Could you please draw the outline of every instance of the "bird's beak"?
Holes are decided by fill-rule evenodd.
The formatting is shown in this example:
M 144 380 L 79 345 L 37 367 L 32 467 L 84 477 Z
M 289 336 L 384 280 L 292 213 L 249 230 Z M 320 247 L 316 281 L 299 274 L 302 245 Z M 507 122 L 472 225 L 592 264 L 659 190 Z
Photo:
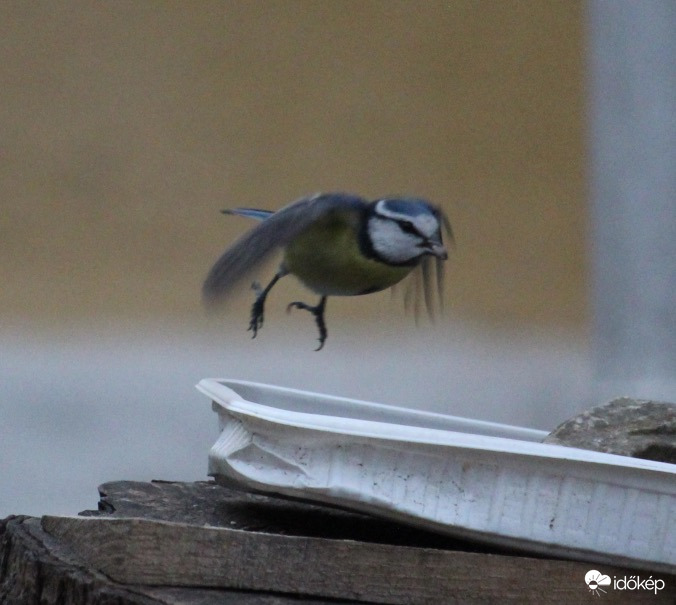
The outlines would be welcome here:
M 427 252 L 432 255 L 442 260 L 446 260 L 448 257 L 448 253 L 444 245 L 440 242 L 432 241 L 428 241 L 425 247 Z

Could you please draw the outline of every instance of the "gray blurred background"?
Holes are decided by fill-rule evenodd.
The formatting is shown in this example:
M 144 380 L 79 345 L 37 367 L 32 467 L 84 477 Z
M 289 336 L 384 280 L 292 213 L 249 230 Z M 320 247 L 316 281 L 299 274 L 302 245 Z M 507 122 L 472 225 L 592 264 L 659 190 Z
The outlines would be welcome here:
M 96 505 L 98 483 L 119 479 L 205 479 L 207 450 L 217 435 L 216 417 L 193 385 L 203 377 L 239 378 L 545 429 L 593 403 L 590 386 L 585 153 L 583 5 L 566 1 L 373 1 L 76 2 L 0 4 L 0 260 L 0 514 L 73 513 Z M 324 350 L 315 354 L 316 330 L 308 314 L 283 312 L 288 301 L 314 298 L 290 277 L 269 298 L 265 327 L 254 342 L 246 331 L 252 293 L 245 288 L 220 315 L 207 315 L 200 301 L 200 285 L 213 260 L 251 223 L 219 214 L 219 209 L 239 204 L 276 209 L 303 194 L 344 189 L 365 195 L 410 194 L 429 198 L 447 210 L 458 244 L 447 265 L 446 315 L 434 325 L 405 315 L 402 301 L 386 292 L 361 298 L 328 300 L 329 339 Z M 271 277 L 273 266 L 261 271 L 261 281 Z

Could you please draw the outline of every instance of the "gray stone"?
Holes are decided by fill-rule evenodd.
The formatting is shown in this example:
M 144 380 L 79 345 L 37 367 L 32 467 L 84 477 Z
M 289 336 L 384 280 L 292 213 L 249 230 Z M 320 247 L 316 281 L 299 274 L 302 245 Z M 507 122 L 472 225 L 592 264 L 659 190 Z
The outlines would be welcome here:
M 544 443 L 556 444 L 651 460 L 676 464 L 676 404 L 627 398 L 618 398 L 604 405 L 586 411 L 560 425 L 544 439 Z

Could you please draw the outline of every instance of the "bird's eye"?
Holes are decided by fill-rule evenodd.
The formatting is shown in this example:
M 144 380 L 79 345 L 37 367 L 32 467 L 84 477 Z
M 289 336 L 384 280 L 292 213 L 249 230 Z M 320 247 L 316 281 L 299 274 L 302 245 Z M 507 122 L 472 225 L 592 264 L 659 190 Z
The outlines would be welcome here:
M 415 235 L 419 234 L 417 230 L 411 222 L 405 221 L 401 221 L 400 220 L 399 225 L 402 231 L 409 234 Z

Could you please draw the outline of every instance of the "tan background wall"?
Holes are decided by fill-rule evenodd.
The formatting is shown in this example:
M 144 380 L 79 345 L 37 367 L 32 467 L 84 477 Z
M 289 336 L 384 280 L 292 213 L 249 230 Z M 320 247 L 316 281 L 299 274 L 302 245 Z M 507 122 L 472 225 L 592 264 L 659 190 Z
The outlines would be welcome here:
M 9 514 L 70 514 L 95 505 L 96 485 L 115 478 L 189 480 L 205 478 L 207 452 L 217 435 L 209 400 L 193 388 L 202 377 L 225 376 L 549 430 L 592 402 L 586 336 L 582 3 L 562 0 L 337 1 L 85 1 L 36 2 L 0 1 L 0 418 L 0 440 L 9 457 L 0 476 L 0 518 Z M 427 197 L 445 207 L 456 231 L 457 249 L 449 263 L 446 324 L 416 326 L 384 292 L 354 300 L 329 300 L 327 347 L 315 354 L 316 329 L 307 313 L 284 317 L 285 303 L 307 296 L 291 279 L 282 281 L 270 298 L 263 333 L 254 341 L 245 333 L 251 294 L 245 290 L 223 316 L 206 317 L 200 302 L 200 285 L 213 260 L 249 223 L 217 212 L 230 204 L 278 208 L 302 194 L 339 188 L 373 196 L 403 192 Z
M 457 250 L 451 262 L 447 298 L 452 316 L 499 325 L 531 324 L 582 329 L 586 320 L 584 239 L 585 233 L 581 4 L 565 1 L 336 2 L 320 1 L 2 3 L 0 7 L 0 178 L 2 182 L 0 233 L 0 313 L 57 324 L 84 316 L 201 316 L 199 286 L 212 261 L 249 223 L 220 216 L 218 209 L 234 204 L 276 208 L 301 195 L 321 190 L 350 190 L 370 196 L 403 192 L 428 197 L 446 208 L 457 236 Z M 374 295 L 355 304 L 336 304 L 335 313 L 375 314 L 387 295 Z

